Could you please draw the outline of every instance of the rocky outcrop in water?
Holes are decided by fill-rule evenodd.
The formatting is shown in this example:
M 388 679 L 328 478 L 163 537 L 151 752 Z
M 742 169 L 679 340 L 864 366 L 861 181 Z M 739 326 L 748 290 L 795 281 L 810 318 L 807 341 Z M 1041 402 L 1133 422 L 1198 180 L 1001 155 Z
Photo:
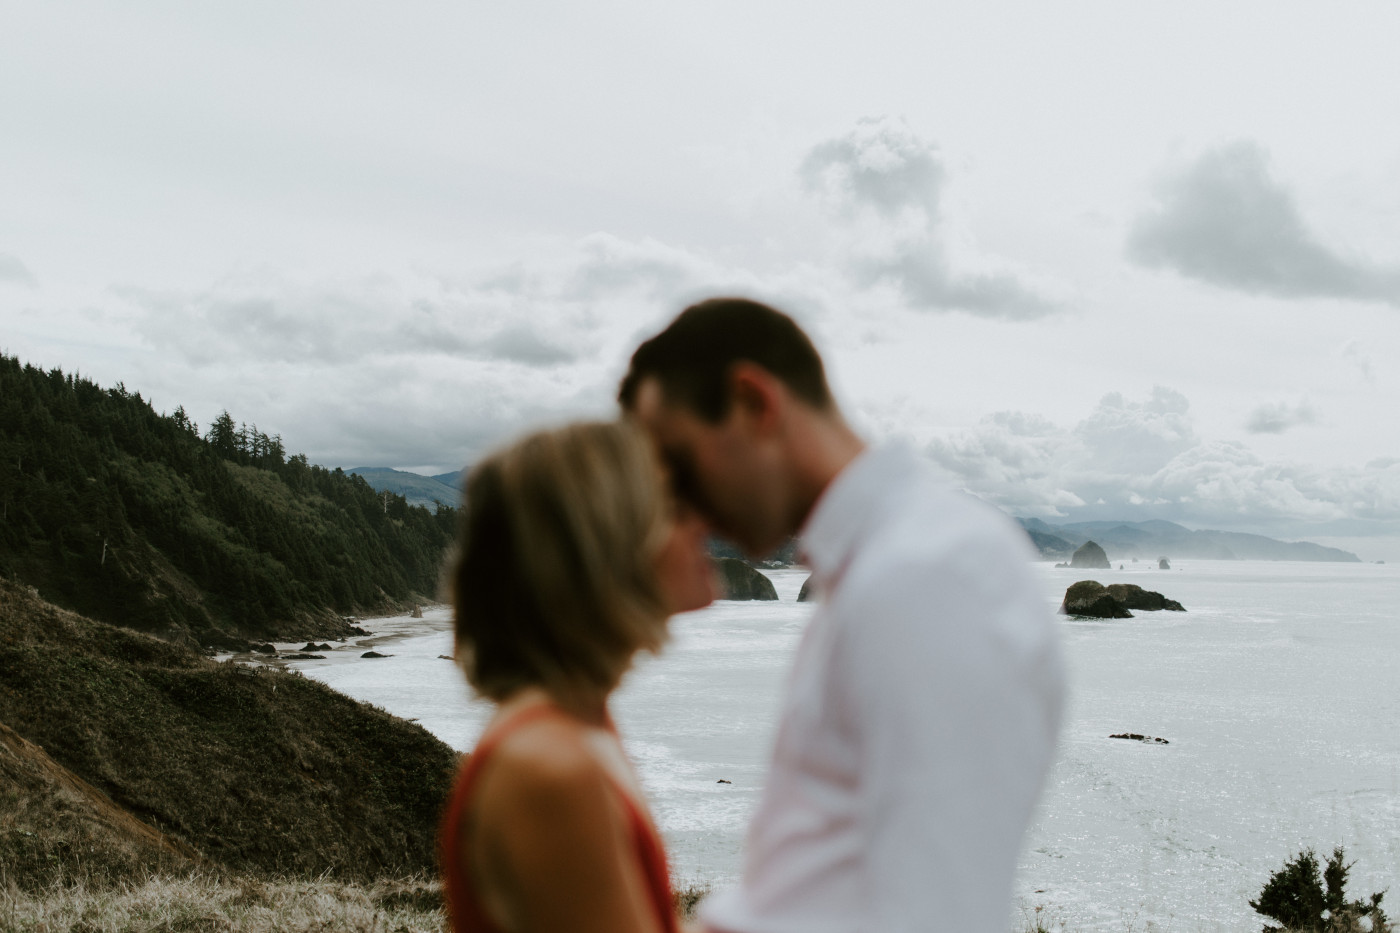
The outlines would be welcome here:
M 1112 569 L 1103 547 L 1092 541 L 1088 541 L 1073 553 L 1069 566 L 1078 569 Z
M 740 559 L 732 558 L 720 558 L 715 562 L 719 574 L 722 594 L 720 598 L 732 600 L 777 600 L 778 596 L 771 580 L 763 574 Z
M 1096 581 L 1086 580 L 1072 584 L 1067 590 L 1059 611 L 1063 614 L 1095 618 L 1133 618 L 1132 614 L 1101 584 Z
M 1178 611 L 1185 611 L 1183 606 L 1178 602 L 1167 598 L 1157 592 L 1145 590 L 1141 587 L 1133 584 L 1109 584 L 1106 589 L 1109 594 L 1128 610 L 1157 611 L 1161 610 Z
M 797 602 L 803 602 L 812 601 L 815 597 L 815 592 L 812 583 L 812 579 L 810 575 L 803 583 L 797 597 Z
M 1160 557 L 1158 564 L 1160 570 L 1170 570 L 1171 566 L 1167 557 Z
M 1091 579 L 1072 584 L 1067 590 L 1060 609 L 1061 613 L 1076 616 L 1098 618 L 1134 618 L 1129 610 L 1156 611 L 1162 610 L 1185 611 L 1181 604 L 1153 591 L 1148 591 L 1134 584 L 1113 584 L 1105 586 Z

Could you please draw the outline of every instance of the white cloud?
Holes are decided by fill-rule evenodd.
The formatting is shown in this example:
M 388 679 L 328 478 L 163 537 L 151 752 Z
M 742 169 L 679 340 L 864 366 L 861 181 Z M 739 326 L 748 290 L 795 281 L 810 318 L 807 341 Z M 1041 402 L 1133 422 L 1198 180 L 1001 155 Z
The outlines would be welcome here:
M 798 172 L 805 189 L 819 197 L 831 215 L 845 225 L 849 266 L 862 288 L 882 283 L 893 285 L 912 308 L 939 311 L 958 310 L 984 317 L 1020 320 L 1042 317 L 1057 310 L 1057 305 L 1029 287 L 1008 271 L 973 271 L 953 268 L 944 228 L 942 197 L 946 174 L 936 146 L 915 134 L 904 121 L 885 117 L 861 119 L 850 133 L 822 142 L 809 151 Z
M 1146 401 L 1133 402 L 1116 393 L 1106 396 L 1088 416 L 1069 429 L 1034 415 L 1007 411 L 988 417 L 973 429 L 931 441 L 925 454 L 963 488 L 1015 514 L 1075 520 L 1164 518 L 1209 527 L 1291 527 L 1300 535 L 1308 526 L 1326 522 L 1400 522 L 1400 460 L 1375 461 L 1360 467 L 1324 470 L 1297 463 L 1263 460 L 1240 443 L 1201 440 L 1192 428 L 1187 400 L 1175 391 L 1158 387 Z
M 1309 402 L 1305 399 L 1294 405 L 1284 401 L 1261 404 L 1252 411 L 1246 420 L 1245 429 L 1251 433 L 1282 434 L 1295 427 L 1314 424 L 1318 421 L 1317 413 Z
M 1183 395 L 1172 389 L 1156 386 L 1149 399 L 1140 403 L 1127 400 L 1119 393 L 1111 393 L 1103 397 L 1096 409 L 1076 427 L 1075 434 L 1083 444 L 1085 456 L 1096 470 L 1120 474 L 1139 474 L 1152 472 L 1177 455 L 1198 443 L 1188 415 L 1189 403 Z
M 865 209 L 872 209 L 888 219 L 897 220 L 909 217 L 919 224 L 936 221 L 940 213 L 940 198 L 945 175 L 936 146 L 919 138 L 903 121 L 886 118 L 863 118 L 852 131 L 843 136 L 822 142 L 809 151 L 799 173 L 808 189 L 822 195 L 841 216 L 856 220 Z
M 1242 141 L 1205 152 L 1192 163 L 1163 179 L 1156 189 L 1157 207 L 1137 218 L 1128 238 L 1128 256 L 1145 266 L 1170 268 L 1185 276 L 1225 288 L 1283 298 L 1327 297 L 1360 300 L 1377 300 L 1400 306 L 1400 265 L 1381 266 L 1346 254 L 1322 242 L 1303 220 L 1292 193 L 1271 175 L 1266 151 L 1254 142 Z

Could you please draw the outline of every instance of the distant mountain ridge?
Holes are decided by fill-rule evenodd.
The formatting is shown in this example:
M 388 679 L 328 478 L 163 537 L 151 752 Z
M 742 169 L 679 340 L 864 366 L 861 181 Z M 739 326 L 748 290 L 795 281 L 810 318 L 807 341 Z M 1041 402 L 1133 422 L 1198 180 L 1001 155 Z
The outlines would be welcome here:
M 1091 539 L 1103 547 L 1111 560 L 1172 558 L 1229 560 L 1238 559 L 1282 560 L 1330 562 L 1360 562 L 1360 558 L 1351 552 L 1306 541 L 1290 542 L 1252 534 L 1211 530 L 1192 530 L 1167 520 L 1075 522 L 1055 525 L 1033 517 L 1017 519 L 1044 559 L 1068 559 L 1075 549 Z M 433 509 L 437 504 L 455 507 L 461 503 L 461 485 L 467 469 L 430 476 L 382 467 L 354 467 L 344 472 L 362 477 L 374 490 L 403 496 L 409 504 Z M 736 547 L 718 539 L 710 542 L 713 557 L 745 557 Z M 773 558 L 782 564 L 796 560 L 795 544 L 791 540 Z
M 439 504 L 456 508 L 462 495 L 456 484 L 461 473 L 446 473 L 431 477 L 385 467 L 356 467 L 345 470 L 346 474 L 360 475 L 376 492 L 387 492 L 404 497 L 410 506 L 422 506 L 431 510 Z
M 1053 525 L 1036 518 L 1017 518 L 1045 559 L 1063 559 L 1091 539 L 1103 548 L 1111 560 L 1173 558 L 1230 560 L 1241 559 L 1340 562 L 1360 562 L 1360 557 L 1350 552 L 1305 541 L 1285 542 L 1259 535 L 1211 530 L 1192 530 L 1168 521 L 1121 522 L 1105 521 L 1080 522 Z

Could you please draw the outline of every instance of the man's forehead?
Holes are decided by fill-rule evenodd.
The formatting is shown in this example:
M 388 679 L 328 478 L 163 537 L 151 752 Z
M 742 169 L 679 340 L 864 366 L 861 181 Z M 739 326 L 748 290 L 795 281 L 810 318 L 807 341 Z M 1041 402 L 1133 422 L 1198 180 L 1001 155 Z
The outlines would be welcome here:
M 661 443 L 682 441 L 689 433 L 689 429 L 700 421 L 692 413 L 682 406 L 672 404 L 666 397 L 661 382 L 655 377 L 648 377 L 639 384 L 633 407 L 633 413 L 641 424 Z

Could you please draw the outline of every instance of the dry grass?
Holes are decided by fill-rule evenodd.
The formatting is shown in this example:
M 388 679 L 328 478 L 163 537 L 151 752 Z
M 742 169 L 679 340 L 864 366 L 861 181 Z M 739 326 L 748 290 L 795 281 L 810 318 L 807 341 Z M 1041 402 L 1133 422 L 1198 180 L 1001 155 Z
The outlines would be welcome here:
M 145 824 L 141 831 L 229 870 L 258 877 L 329 877 L 364 883 L 434 871 L 437 822 L 458 762 L 458 754 L 427 731 L 299 675 L 215 663 L 187 649 L 60 610 L 0 578 L 0 722 L 37 749 L 11 761 L 9 770 L 27 769 L 30 788 L 8 796 L 6 774 L 0 771 L 0 873 L 26 888 L 26 873 L 45 888 L 50 860 L 64 865 L 129 862 L 118 822 Z M 44 793 L 55 799 L 63 792 L 72 813 L 39 804 Z M 62 789 L 87 788 L 78 798 Z
M 439 882 L 409 879 L 363 884 L 329 881 L 265 881 L 206 873 L 182 875 L 154 875 L 138 883 L 91 886 L 75 881 L 32 892 L 0 888 L 0 929 L 7 933 L 332 933 L 442 933 L 448 928 Z M 694 908 L 710 890 L 709 885 L 681 885 L 676 890 L 677 911 L 687 918 L 693 917 Z
M 0 890 L 0 929 L 8 933 L 331 933 L 442 933 L 447 927 L 438 883 L 413 879 L 369 884 L 342 883 L 327 880 L 272 882 L 204 874 L 152 876 L 142 882 L 93 889 L 79 883 L 26 894 L 16 889 Z

